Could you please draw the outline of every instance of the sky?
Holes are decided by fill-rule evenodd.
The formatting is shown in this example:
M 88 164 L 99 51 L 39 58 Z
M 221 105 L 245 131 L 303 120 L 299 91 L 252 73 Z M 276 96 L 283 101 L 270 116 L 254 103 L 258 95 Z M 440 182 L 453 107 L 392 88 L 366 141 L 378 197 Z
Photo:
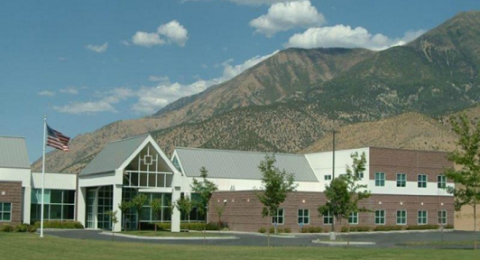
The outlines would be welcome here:
M 252 0 L 223 0 L 105 1 L 93 0 L 71 1 L 0 1 L 0 136 L 25 136 L 31 163 L 42 156 L 43 119 L 46 114 L 49 126 L 71 137 L 93 131 L 111 122 L 148 116 L 181 97 L 201 92 L 211 86 L 230 79 L 252 66 L 285 48 L 360 47 L 379 51 L 390 47 L 407 43 L 462 11 L 480 9 L 480 0 L 404 0 L 400 1 L 386 0 L 317 0 L 304 1 Z

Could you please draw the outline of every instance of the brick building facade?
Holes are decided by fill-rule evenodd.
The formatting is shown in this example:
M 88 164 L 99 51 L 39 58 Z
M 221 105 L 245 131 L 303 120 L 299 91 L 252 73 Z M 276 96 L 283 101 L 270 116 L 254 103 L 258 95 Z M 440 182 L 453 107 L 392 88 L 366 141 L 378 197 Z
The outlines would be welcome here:
M 20 224 L 22 220 L 23 197 L 22 194 L 22 183 L 19 181 L 0 181 L 0 204 L 8 204 L 8 210 L 3 211 L 0 209 L 4 215 L 9 213 L 10 219 L 6 219 L 2 220 L 0 219 L 0 225 L 5 224 L 11 224 L 13 225 Z M 7 212 L 10 211 L 10 213 Z

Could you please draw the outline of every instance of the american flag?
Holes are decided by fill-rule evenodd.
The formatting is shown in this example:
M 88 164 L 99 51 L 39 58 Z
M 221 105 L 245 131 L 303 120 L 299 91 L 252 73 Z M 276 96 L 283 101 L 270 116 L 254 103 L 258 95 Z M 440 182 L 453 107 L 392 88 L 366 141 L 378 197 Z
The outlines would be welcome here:
M 59 150 L 65 151 L 69 151 L 68 144 L 70 137 L 68 137 L 57 131 L 51 128 L 47 125 L 47 137 L 48 135 L 47 142 L 47 146 L 49 146 Z

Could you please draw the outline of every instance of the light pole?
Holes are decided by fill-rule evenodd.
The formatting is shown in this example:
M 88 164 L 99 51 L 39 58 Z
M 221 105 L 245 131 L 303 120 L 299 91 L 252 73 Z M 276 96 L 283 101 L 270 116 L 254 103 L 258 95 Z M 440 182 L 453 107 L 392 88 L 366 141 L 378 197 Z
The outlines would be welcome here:
M 333 139 L 332 140 L 333 144 L 332 155 L 332 179 L 331 184 L 335 178 L 335 149 L 336 141 L 335 136 L 336 138 L 336 133 L 338 133 L 340 132 L 332 128 L 332 135 Z M 335 237 L 335 217 L 332 213 L 332 217 L 331 236 L 331 240 L 336 240 Z

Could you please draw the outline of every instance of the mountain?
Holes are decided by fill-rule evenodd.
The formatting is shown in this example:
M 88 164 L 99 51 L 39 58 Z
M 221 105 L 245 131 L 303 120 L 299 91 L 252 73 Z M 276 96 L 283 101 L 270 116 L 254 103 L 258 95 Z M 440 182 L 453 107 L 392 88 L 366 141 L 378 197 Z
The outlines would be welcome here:
M 72 140 L 70 153 L 51 152 L 47 157 L 47 166 L 50 171 L 78 172 L 110 141 L 150 131 L 161 146 L 169 153 L 177 146 L 185 146 L 232 149 L 291 152 L 312 151 L 328 147 L 328 136 L 323 140 L 327 129 L 338 128 L 349 135 L 342 138 L 348 146 L 395 146 L 419 149 L 450 149 L 437 134 L 427 137 L 426 133 L 445 133 L 431 120 L 474 106 L 480 100 L 479 74 L 480 62 L 480 12 L 467 12 L 459 14 L 405 46 L 399 46 L 376 52 L 362 49 L 321 48 L 308 50 L 300 49 L 288 49 L 275 54 L 232 79 L 193 96 L 182 98 L 149 117 L 112 123 L 92 133 L 78 136 Z M 34 170 L 39 170 L 42 162 L 38 161 L 33 165 Z

